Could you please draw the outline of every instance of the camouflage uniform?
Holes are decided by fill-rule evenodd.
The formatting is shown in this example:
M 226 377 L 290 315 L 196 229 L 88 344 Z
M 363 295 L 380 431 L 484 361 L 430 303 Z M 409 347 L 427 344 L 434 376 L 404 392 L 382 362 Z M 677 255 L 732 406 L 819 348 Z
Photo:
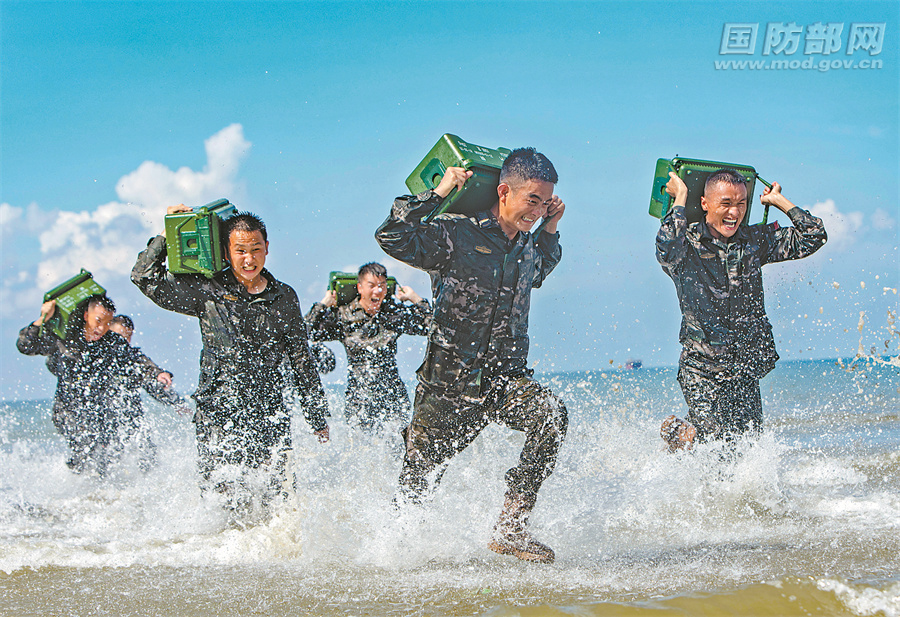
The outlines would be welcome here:
M 171 373 L 160 368 L 147 357 L 141 354 L 152 368 L 149 372 L 152 376 L 130 373 L 121 376 L 118 383 L 119 389 L 116 398 L 116 407 L 119 412 L 119 443 L 134 442 L 140 454 L 139 464 L 143 471 L 147 471 L 156 463 L 156 447 L 150 438 L 149 429 L 144 418 L 144 412 L 140 390 L 144 390 L 157 401 L 171 407 L 187 407 L 187 401 L 171 386 L 167 386 L 157 380 L 158 375 L 164 372 Z M 140 353 L 139 348 L 134 349 Z
M 812 254 L 826 242 L 826 235 L 822 220 L 797 207 L 787 213 L 794 227 L 780 228 L 778 224 L 741 226 L 731 239 L 724 241 L 713 237 L 704 220 L 688 225 L 683 207 L 673 207 L 662 220 L 656 243 L 657 260 L 674 282 L 683 318 L 679 338 L 683 346 L 680 358 L 678 379 L 690 411 L 687 419 L 696 426 L 699 439 L 716 439 L 763 428 L 759 380 L 773 369 L 778 358 L 771 327 L 765 312 L 761 267 L 765 264 L 802 258 Z
M 202 476 L 209 484 L 214 473 L 229 464 L 251 469 L 262 468 L 270 475 L 270 487 L 276 491 L 283 483 L 287 453 L 290 449 L 290 416 L 283 399 L 284 382 L 280 366 L 286 357 L 290 363 L 292 379 L 307 421 L 314 431 L 325 430 L 327 409 L 323 389 L 307 344 L 306 329 L 295 292 L 291 287 L 278 281 L 265 268 L 261 274 L 269 281 L 263 293 L 252 295 L 236 279 L 230 269 L 216 274 L 212 279 L 190 274 L 171 275 L 165 268 L 166 244 L 164 236 L 156 236 L 138 257 L 130 278 L 146 296 L 163 308 L 198 318 L 203 342 L 198 390 L 192 395 L 198 405 L 194 416 Z M 229 485 L 218 482 L 216 490 L 229 491 Z
M 382 422 L 392 420 L 407 422 L 410 410 L 409 397 L 396 363 L 397 339 L 403 334 L 426 336 L 430 321 L 431 307 L 427 300 L 412 304 L 400 303 L 388 298 L 384 300 L 378 312 L 370 316 L 357 298 L 348 304 L 337 307 L 328 307 L 321 303 L 314 303 L 306 317 L 311 341 L 341 341 L 344 345 L 349 363 L 345 410 L 348 421 L 357 423 L 361 428 L 370 429 L 380 426 Z
M 406 450 L 400 488 L 414 501 L 428 488 L 426 475 L 467 446 L 489 422 L 498 422 L 526 433 L 526 442 L 517 465 L 505 474 L 509 489 L 532 499 L 555 465 L 557 454 L 567 428 L 566 406 L 550 390 L 530 379 L 532 372 L 526 367 L 529 342 L 527 331 L 531 289 L 539 286 L 562 258 L 557 234 L 521 232 L 510 241 L 489 210 L 474 215 L 442 214 L 425 224 L 421 219 L 439 205 L 441 198 L 430 190 L 415 196 L 396 198 L 390 215 L 376 232 L 376 239 L 388 255 L 431 274 L 434 308 L 425 360 L 419 369 L 413 420 L 405 432 Z
M 89 342 L 78 332 L 73 332 L 63 342 L 48 329 L 30 324 L 20 331 L 17 343 L 18 350 L 25 355 L 47 355 L 47 369 L 58 378 L 51 419 L 58 432 L 66 438 L 71 454 L 67 464 L 77 473 L 92 465 L 100 475 L 104 474 L 113 454 L 113 446 L 118 429 L 116 401 L 119 381 L 123 378 L 142 380 L 156 377 L 158 367 L 116 333 L 108 332 L 97 341 Z

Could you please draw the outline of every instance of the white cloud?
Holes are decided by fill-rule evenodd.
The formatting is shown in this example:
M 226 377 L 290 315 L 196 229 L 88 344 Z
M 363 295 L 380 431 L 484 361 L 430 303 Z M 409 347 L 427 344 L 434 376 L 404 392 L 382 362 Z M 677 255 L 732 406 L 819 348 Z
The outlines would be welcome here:
M 880 231 L 893 229 L 896 223 L 895 219 L 886 211 L 878 207 L 870 217 L 870 221 L 873 228 Z
M 240 163 L 252 144 L 244 139 L 242 125 L 233 123 L 205 141 L 207 163 L 200 172 L 184 167 L 174 171 L 159 163 L 147 161 L 118 181 L 116 191 L 120 201 L 114 201 L 83 211 L 43 211 L 34 203 L 23 209 L 6 203 L 0 204 L 0 220 L 6 244 L 16 243 L 19 249 L 5 250 L 2 313 L 12 315 L 36 306 L 43 292 L 85 268 L 102 284 L 116 277 L 127 277 L 138 253 L 152 234 L 161 230 L 166 207 L 180 203 L 195 206 L 223 197 L 233 198 L 234 193 L 242 190 L 238 177 Z M 16 255 L 15 260 L 7 260 L 8 255 Z
M 4 202 L 0 204 L 0 228 L 4 231 L 11 230 L 12 226 L 22 217 L 23 209 L 12 206 L 8 203 Z
M 857 234 L 863 228 L 864 215 L 860 212 L 841 213 L 832 199 L 817 203 L 809 209 L 812 214 L 823 219 L 828 238 L 828 242 L 825 247 L 829 252 L 846 250 L 855 243 Z
M 232 198 L 238 189 L 237 174 L 240 162 L 252 145 L 244 138 L 242 125 L 233 123 L 205 141 L 207 163 L 203 170 L 198 172 L 186 167 L 173 171 L 164 165 L 151 161 L 145 161 L 136 170 L 120 179 L 116 187 L 117 194 L 122 201 L 141 205 L 148 216 L 155 220 L 162 216 L 168 206 L 184 203 L 192 206 L 201 205 L 222 197 Z

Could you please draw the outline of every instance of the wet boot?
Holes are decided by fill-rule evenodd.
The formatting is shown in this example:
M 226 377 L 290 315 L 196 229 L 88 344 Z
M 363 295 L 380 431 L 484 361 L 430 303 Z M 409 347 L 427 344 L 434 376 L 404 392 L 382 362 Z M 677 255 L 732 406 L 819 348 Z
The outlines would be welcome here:
M 534 505 L 536 497 L 529 498 L 524 495 L 508 491 L 506 495 L 503 509 L 494 528 L 492 539 L 488 546 L 492 551 L 506 555 L 512 555 L 522 560 L 543 563 L 552 563 L 555 558 L 554 552 L 551 548 L 535 539 L 527 530 L 528 517 Z

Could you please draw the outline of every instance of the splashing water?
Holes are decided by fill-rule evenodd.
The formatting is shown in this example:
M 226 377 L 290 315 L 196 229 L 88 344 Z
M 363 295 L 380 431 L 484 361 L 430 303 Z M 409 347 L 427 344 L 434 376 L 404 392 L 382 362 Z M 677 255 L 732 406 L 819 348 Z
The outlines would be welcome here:
M 532 532 L 555 549 L 558 561 L 550 566 L 536 566 L 491 553 L 486 546 L 503 499 L 505 470 L 513 465 L 525 440 L 521 434 L 493 425 L 452 462 L 430 504 L 396 513 L 391 505 L 400 464 L 400 439 L 394 426 L 380 436 L 366 435 L 342 423 L 341 394 L 330 391 L 332 442 L 319 445 L 300 418 L 296 423 L 290 469 L 297 475 L 296 490 L 268 521 L 241 529 L 230 525 L 216 498 L 199 494 L 192 424 L 151 402 L 146 406 L 160 463 L 147 474 L 140 473 L 136 457 L 125 455 L 106 480 L 72 474 L 65 465 L 65 445 L 49 423 L 49 402 L 5 402 L 0 417 L 0 462 L 5 470 L 0 496 L 0 611 L 10 614 L 109 615 L 168 614 L 456 615 L 653 614 L 773 614 L 900 615 L 900 372 L 891 362 L 784 361 L 762 384 L 766 429 L 759 441 L 739 443 L 733 456 L 708 443 L 690 453 L 666 454 L 657 431 L 664 415 L 685 413 L 673 369 L 551 374 L 540 378 L 562 396 L 570 411 L 570 429 L 554 474 L 545 484 L 531 519 Z

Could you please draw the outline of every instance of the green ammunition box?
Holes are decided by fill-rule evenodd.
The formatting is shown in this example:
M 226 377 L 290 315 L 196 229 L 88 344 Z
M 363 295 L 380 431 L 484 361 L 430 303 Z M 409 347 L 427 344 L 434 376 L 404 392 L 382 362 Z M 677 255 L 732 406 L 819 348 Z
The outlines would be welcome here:
M 355 273 L 349 273 L 336 271 L 332 271 L 329 276 L 328 290 L 332 290 L 336 292 L 337 305 L 340 306 L 348 304 L 354 300 L 358 295 L 357 284 L 359 276 Z M 386 298 L 390 297 L 394 295 L 397 284 L 396 278 L 389 276 L 386 278 L 387 286 Z
M 649 209 L 650 215 L 659 218 L 665 217 L 673 200 L 666 192 L 666 185 L 669 179 L 669 172 L 674 172 L 686 183 L 688 190 L 688 197 L 685 208 L 686 218 L 690 224 L 702 220 L 704 216 L 700 200 L 703 194 L 706 180 L 713 173 L 721 169 L 731 169 L 745 177 L 748 197 L 747 210 L 742 225 L 748 225 L 754 196 L 755 180 L 758 179 L 767 186 L 771 185 L 759 176 L 754 168 L 746 165 L 676 157 L 672 159 L 658 159 L 656 167 Z M 765 225 L 768 215 L 767 206 L 761 223 Z
M 65 339 L 70 316 L 81 302 L 92 296 L 105 294 L 106 290 L 94 281 L 90 272 L 82 268 L 80 273 L 44 294 L 44 302 L 56 299 L 56 309 L 54 315 L 45 323 L 59 339 Z
M 406 185 L 413 195 L 436 187 L 445 173 L 448 167 L 461 167 L 473 172 L 461 191 L 454 189 L 431 216 L 446 212 L 469 214 L 490 208 L 498 199 L 497 191 L 500 170 L 504 161 L 511 151 L 505 148 L 491 149 L 469 143 L 452 134 L 444 134 L 406 180 Z
M 209 279 L 226 267 L 226 256 L 223 250 L 220 228 L 222 223 L 236 214 L 236 208 L 226 199 L 220 199 L 187 212 L 165 215 L 165 224 L 167 244 L 167 267 L 170 272 L 181 274 L 185 273 L 202 274 Z

